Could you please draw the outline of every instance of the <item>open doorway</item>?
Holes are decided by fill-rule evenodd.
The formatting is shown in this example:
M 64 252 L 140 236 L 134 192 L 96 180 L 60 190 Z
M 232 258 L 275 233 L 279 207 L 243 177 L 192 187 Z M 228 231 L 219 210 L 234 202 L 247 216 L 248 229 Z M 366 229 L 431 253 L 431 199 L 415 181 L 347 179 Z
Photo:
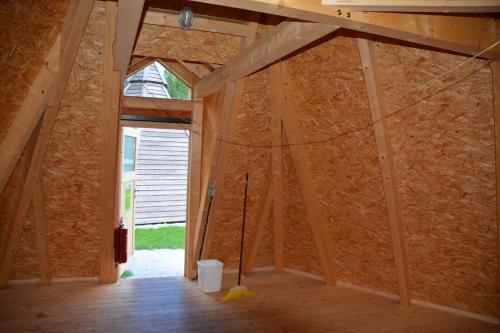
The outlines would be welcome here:
M 184 276 L 186 225 L 189 130 L 177 129 L 130 127 L 123 127 L 122 134 L 122 152 L 120 204 L 120 211 L 123 222 L 128 231 L 128 259 L 126 264 L 120 265 L 120 278 L 142 278 L 176 276 Z

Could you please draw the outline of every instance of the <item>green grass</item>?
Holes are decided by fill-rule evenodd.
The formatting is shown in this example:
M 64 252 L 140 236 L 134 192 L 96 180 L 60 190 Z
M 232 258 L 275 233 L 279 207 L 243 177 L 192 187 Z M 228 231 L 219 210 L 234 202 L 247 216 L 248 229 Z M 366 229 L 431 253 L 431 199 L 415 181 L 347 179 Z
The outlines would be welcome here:
M 170 249 L 184 249 L 185 245 L 185 227 L 175 226 L 170 227 L 166 227 L 147 229 L 143 229 L 135 228 L 135 249 L 138 250 Z
M 130 270 L 126 270 L 121 274 L 120 278 L 122 279 L 126 279 L 134 275 L 133 274 Z

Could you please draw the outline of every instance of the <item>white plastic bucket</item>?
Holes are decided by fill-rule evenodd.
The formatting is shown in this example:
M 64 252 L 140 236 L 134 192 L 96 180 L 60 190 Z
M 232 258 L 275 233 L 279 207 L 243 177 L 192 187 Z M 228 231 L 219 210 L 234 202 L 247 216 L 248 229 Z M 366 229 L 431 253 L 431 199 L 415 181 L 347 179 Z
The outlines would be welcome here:
M 217 292 L 221 290 L 222 277 L 223 263 L 219 261 L 214 259 L 208 260 L 201 260 L 197 261 L 198 273 L 198 286 L 202 291 L 206 293 L 213 292 Z

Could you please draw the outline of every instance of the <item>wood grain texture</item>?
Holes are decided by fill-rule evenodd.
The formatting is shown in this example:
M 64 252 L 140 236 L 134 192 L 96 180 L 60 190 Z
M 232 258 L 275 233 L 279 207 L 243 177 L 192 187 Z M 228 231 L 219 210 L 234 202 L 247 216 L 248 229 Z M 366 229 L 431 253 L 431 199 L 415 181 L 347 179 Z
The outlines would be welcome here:
M 497 315 L 497 228 L 495 206 L 495 165 L 492 84 L 491 71 L 485 61 L 475 60 L 444 77 L 432 81 L 428 81 L 462 62 L 467 58 L 433 52 L 385 44 L 377 44 L 378 64 L 387 113 L 400 112 L 388 120 L 393 145 L 403 219 L 406 225 L 410 279 L 415 298 L 472 312 L 493 316 Z
M 35 330 L 47 331 L 98 332 L 123 331 L 144 332 L 323 332 L 354 333 L 368 332 L 383 333 L 400 333 L 407 332 L 430 333 L 446 332 L 463 333 L 473 332 L 490 333 L 498 332 L 499 326 L 420 306 L 402 307 L 395 300 L 342 286 L 326 289 L 321 281 L 288 273 L 278 274 L 263 272 L 243 280 L 246 285 L 257 294 L 234 302 L 222 302 L 221 298 L 228 288 L 234 286 L 236 279 L 235 274 L 223 276 L 223 292 L 208 294 L 202 293 L 194 283 L 180 277 L 123 280 L 113 285 L 98 285 L 94 283 L 75 283 L 55 284 L 47 288 L 32 286 L 14 286 L 7 290 L 0 291 L 0 332 L 31 332 Z
M 283 193 L 282 170 L 282 151 L 281 147 L 283 143 L 282 118 L 282 114 L 285 107 L 285 93 L 281 62 L 270 67 L 271 89 L 271 106 L 272 118 L 271 122 L 272 132 L 272 178 L 273 214 L 275 261 L 275 268 L 276 272 L 282 272 L 284 268 L 284 248 L 285 238 L 284 240 L 285 228 L 283 218 Z
M 238 53 L 241 37 L 191 30 L 184 30 L 176 28 L 153 25 L 143 24 L 141 31 L 139 32 L 138 39 L 133 52 L 134 55 L 150 56 L 160 58 L 167 58 L 202 62 L 222 64 L 229 60 Z
M 43 63 L 45 56 L 61 31 L 68 4 L 66 0 L 58 0 L 54 1 L 48 0 L 25 0 L 21 1 L 4 2 L 0 8 L 0 38 L 2 42 L 0 46 L 0 62 L 2 70 L 0 97 L 2 104 L 2 112 L 0 112 L 0 142 L 1 142 L 28 92 L 29 88 Z
M 0 286 L 5 286 L 9 278 L 21 237 L 24 224 L 28 214 L 35 185 L 41 175 L 43 161 L 61 103 L 63 96 L 78 50 L 85 28 L 94 3 L 94 0 L 86 0 L 79 3 L 77 11 L 75 11 L 75 17 L 70 20 L 71 24 L 64 27 L 64 29 L 68 29 L 67 45 L 63 46 L 64 55 L 61 59 L 55 80 L 48 93 L 49 100 L 43 118 L 33 154 L 26 178 L 26 182 L 21 195 L 13 224 L 9 235 L 4 258 L 1 264 L 0 275 Z
M 296 108 L 304 143 L 318 142 L 304 145 L 311 167 L 311 177 L 317 190 L 318 201 L 325 206 L 330 219 L 327 225 L 328 236 L 336 262 L 337 279 L 383 291 L 392 292 L 397 290 L 394 257 L 380 169 L 371 119 L 361 63 L 355 39 L 337 37 L 302 53 L 286 61 L 291 98 Z M 293 253 L 293 268 L 318 274 L 317 259 L 311 256 L 309 238 L 308 226 L 302 222 L 302 201 L 296 199 L 296 191 L 293 198 L 286 196 L 285 201 L 291 200 L 297 204 L 293 215 L 286 213 L 287 220 L 293 227 L 294 236 L 287 232 L 287 250 Z M 290 167 L 285 164 L 286 178 L 290 180 Z M 366 128 L 361 131 L 351 131 L 358 127 Z M 304 255 L 301 259 L 300 248 L 304 248 Z M 297 235 L 306 235 L 303 240 Z M 285 212 L 289 209 L 289 205 L 285 205 Z
M 250 236 L 249 231 L 254 229 L 254 223 L 257 213 L 258 203 L 266 193 L 268 175 L 271 159 L 271 150 L 237 145 L 232 145 L 230 152 L 226 178 L 223 187 L 219 190 L 222 194 L 220 207 L 218 211 L 211 212 L 215 215 L 215 229 L 209 256 L 223 260 L 225 267 L 233 268 L 238 266 L 243 201 L 243 180 L 245 173 L 249 173 L 249 182 L 247 216 L 248 226 L 245 233 L 245 241 L 247 245 Z M 264 70 L 247 78 L 238 115 L 238 120 L 232 141 L 249 145 L 271 145 L 271 123 L 269 70 Z M 261 240 L 259 250 L 266 249 L 265 251 L 257 253 L 257 266 L 268 266 L 273 265 L 273 243 L 271 215 L 265 222 L 264 236 Z M 243 251 L 247 254 L 248 246 Z
M 49 252 L 51 260 L 51 277 L 66 277 L 97 276 L 99 271 L 99 227 L 100 219 L 99 186 L 102 133 L 100 122 L 103 84 L 103 48 L 105 25 L 105 11 L 101 2 L 96 2 L 83 37 L 68 84 L 66 88 L 45 158 L 43 166 L 46 200 L 46 215 L 49 238 Z M 18 255 L 16 266 L 23 262 L 23 258 Z
M 490 62 L 493 79 L 494 119 L 495 127 L 495 161 L 496 183 L 496 204 L 497 236 L 497 273 L 498 295 L 499 318 L 500 316 L 500 61 Z
M 357 42 L 364 73 L 365 81 L 374 133 L 378 152 L 378 158 L 380 166 L 389 220 L 397 272 L 399 293 L 401 304 L 405 305 L 409 305 L 411 301 L 411 287 L 408 278 L 408 269 L 406 247 L 404 233 L 404 222 L 401 216 L 401 207 L 399 197 L 396 174 L 394 166 L 394 158 L 389 131 L 385 117 L 387 117 L 387 113 L 384 100 L 382 94 L 376 57 L 375 44 L 374 42 L 358 38 Z
M 39 178 L 33 196 L 34 226 L 36 239 L 36 243 L 39 265 L 40 277 L 42 285 L 46 286 L 50 284 L 51 280 L 50 275 L 50 260 L 48 252 L 47 229 L 45 214 L 45 198 L 43 182 L 42 178 Z
M 116 282 L 118 271 L 115 263 L 114 240 L 115 230 L 119 224 L 119 217 L 116 213 L 120 208 L 119 200 L 115 195 L 117 187 L 121 187 L 121 176 L 119 164 L 121 152 L 119 148 L 120 138 L 120 98 L 123 85 L 121 81 L 123 73 L 114 70 L 115 65 L 114 46 L 116 37 L 118 9 L 115 3 L 107 2 L 105 9 L 105 27 L 103 65 L 102 107 L 101 114 L 102 131 L 107 136 L 103 139 L 101 148 L 100 191 L 100 212 L 99 259 L 99 277 L 101 283 L 111 283 Z M 116 64 L 119 68 L 123 69 L 121 64 Z

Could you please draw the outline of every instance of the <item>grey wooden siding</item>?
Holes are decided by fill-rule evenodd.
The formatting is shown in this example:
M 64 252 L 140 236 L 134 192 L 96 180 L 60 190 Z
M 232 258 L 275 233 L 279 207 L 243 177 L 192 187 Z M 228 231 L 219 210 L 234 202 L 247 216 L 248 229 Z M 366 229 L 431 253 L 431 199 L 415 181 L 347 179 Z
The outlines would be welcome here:
M 162 223 L 169 222 L 185 222 L 186 216 L 188 160 L 188 138 L 186 131 L 178 130 L 154 129 L 141 129 L 138 148 L 136 184 L 136 224 Z
M 151 97 L 158 98 L 170 98 L 167 83 L 164 74 L 165 69 L 161 64 L 154 62 L 127 78 L 124 90 L 124 95 L 127 96 Z

